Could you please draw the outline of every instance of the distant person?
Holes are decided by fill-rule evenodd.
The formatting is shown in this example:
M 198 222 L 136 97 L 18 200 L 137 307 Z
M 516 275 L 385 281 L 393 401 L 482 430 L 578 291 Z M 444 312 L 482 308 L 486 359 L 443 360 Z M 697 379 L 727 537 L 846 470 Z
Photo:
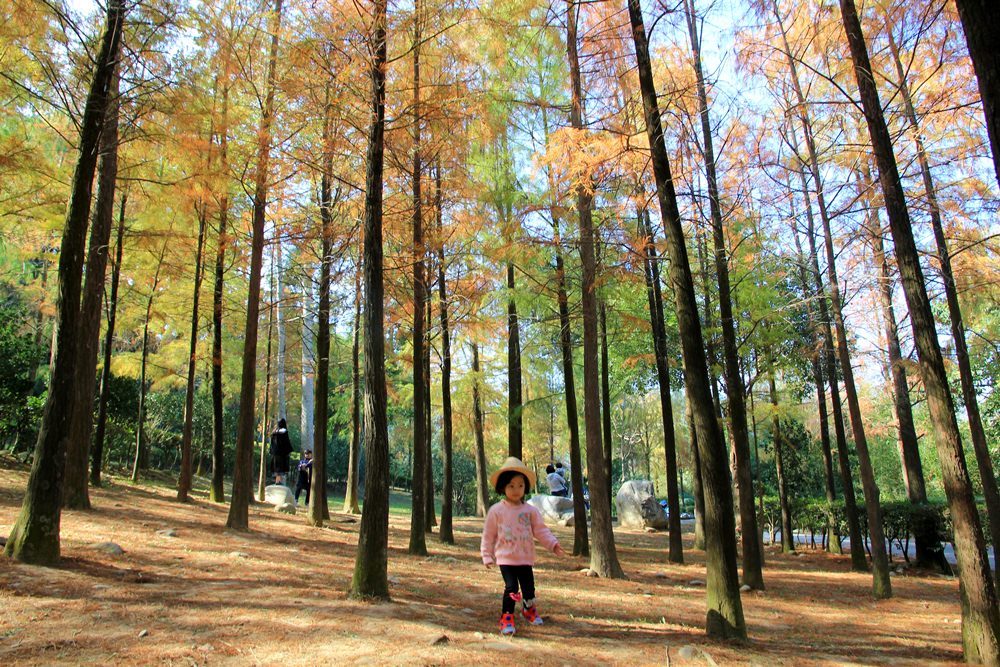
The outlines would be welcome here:
M 563 480 L 567 480 L 568 468 L 564 468 L 562 462 L 555 462 L 555 472 L 561 476 Z
M 556 538 L 546 526 L 539 510 L 523 501 L 535 482 L 535 474 L 516 457 L 509 457 L 500 469 L 493 473 L 490 480 L 494 490 L 504 498 L 491 507 L 486 516 L 481 543 L 481 553 L 486 569 L 498 565 L 505 584 L 500 621 L 500 632 L 504 635 L 512 635 L 516 632 L 514 614 L 517 600 L 522 602 L 522 616 L 531 625 L 541 625 L 543 621 L 536 608 L 533 569 L 535 558 L 535 539 L 559 556 L 566 555 Z
M 549 464 L 546 468 L 546 481 L 550 490 L 550 494 L 554 496 L 568 497 L 568 490 L 565 479 L 558 473 L 553 465 Z
M 293 450 L 285 418 L 280 418 L 276 430 L 271 434 L 270 449 L 273 470 L 276 484 L 284 484 L 290 468 L 290 455 Z
M 311 482 L 311 477 L 313 461 L 311 449 L 307 449 L 303 452 L 303 456 L 298 465 L 298 475 L 295 492 L 295 503 L 298 504 L 299 498 L 302 491 L 305 490 L 305 504 L 308 505 L 310 500 Z

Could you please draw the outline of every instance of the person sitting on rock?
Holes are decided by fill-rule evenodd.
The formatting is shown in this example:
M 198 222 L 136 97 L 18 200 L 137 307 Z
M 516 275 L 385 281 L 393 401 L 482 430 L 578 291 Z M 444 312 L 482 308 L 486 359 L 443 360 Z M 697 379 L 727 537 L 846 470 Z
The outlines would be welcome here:
M 546 468 L 546 480 L 550 490 L 550 495 L 563 497 L 567 497 L 569 492 L 564 478 L 558 473 L 553 465 L 549 464 Z
M 275 479 L 275 484 L 284 484 L 290 468 L 290 455 L 293 449 L 290 437 L 287 428 L 286 419 L 280 418 L 276 430 L 271 434 L 270 447 L 270 451 Z

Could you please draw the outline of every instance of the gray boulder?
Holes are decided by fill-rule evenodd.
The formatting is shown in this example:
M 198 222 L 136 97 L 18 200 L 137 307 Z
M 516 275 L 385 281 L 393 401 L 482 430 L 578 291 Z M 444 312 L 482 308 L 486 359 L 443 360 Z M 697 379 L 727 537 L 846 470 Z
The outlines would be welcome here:
M 622 485 L 616 496 L 616 503 L 619 523 L 622 527 L 643 529 L 645 528 L 664 529 L 668 528 L 668 517 L 655 498 L 653 485 L 651 481 L 645 480 L 629 480 Z
M 546 520 L 557 522 L 566 521 L 571 521 L 574 515 L 573 500 L 565 497 L 537 494 L 528 499 L 527 503 L 537 508 Z
M 287 486 L 276 484 L 265 486 L 265 501 L 270 504 L 276 507 L 280 507 L 286 504 L 294 504 L 295 500 L 293 492 Z

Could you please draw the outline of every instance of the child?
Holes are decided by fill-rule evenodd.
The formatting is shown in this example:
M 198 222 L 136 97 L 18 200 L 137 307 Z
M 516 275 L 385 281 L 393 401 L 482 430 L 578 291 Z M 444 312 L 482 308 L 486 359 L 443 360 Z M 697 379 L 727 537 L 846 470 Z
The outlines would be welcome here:
M 307 449 L 303 452 L 303 456 L 298 465 L 298 477 L 295 492 L 295 500 L 297 505 L 301 492 L 305 490 L 305 504 L 309 505 L 311 485 L 311 474 L 313 461 L 311 449 Z
M 488 568 L 498 565 L 505 584 L 500 621 L 500 633 L 512 636 L 515 632 L 514 614 L 516 601 L 521 600 L 523 617 L 531 624 L 538 625 L 543 622 L 536 609 L 534 581 L 532 568 L 535 558 L 534 538 L 558 556 L 566 555 L 555 537 L 545 525 L 540 512 L 534 507 L 524 502 L 524 496 L 535 485 L 535 475 L 517 457 L 510 457 L 490 478 L 495 491 L 504 498 L 490 508 L 485 521 L 481 544 L 481 552 L 484 564 Z

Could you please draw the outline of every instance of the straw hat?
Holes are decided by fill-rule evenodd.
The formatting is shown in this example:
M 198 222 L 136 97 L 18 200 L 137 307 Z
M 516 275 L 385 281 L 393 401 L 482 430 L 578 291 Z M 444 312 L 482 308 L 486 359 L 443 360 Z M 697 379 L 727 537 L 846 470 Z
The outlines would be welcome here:
M 490 486 L 495 487 L 498 479 L 501 474 L 506 471 L 516 471 L 524 474 L 527 478 L 529 483 L 529 487 L 534 488 L 536 483 L 536 478 L 534 472 L 527 467 L 521 460 L 515 457 L 508 457 L 501 467 L 492 474 L 490 478 Z

